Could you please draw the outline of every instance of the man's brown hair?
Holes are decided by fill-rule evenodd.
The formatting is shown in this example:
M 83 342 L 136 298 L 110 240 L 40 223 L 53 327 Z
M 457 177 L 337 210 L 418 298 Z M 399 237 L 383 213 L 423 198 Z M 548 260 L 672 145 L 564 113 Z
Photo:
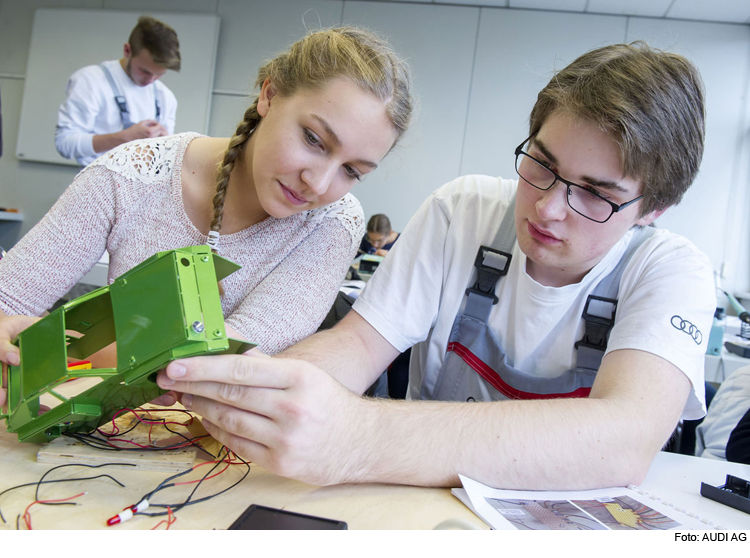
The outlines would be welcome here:
M 144 49 L 150 53 L 155 63 L 170 70 L 179 71 L 181 67 L 181 59 L 177 34 L 172 27 L 150 16 L 141 16 L 132 31 L 128 40 L 133 56 L 137 55 Z
M 677 204 L 694 179 L 701 163 L 704 146 L 705 124 L 704 89 L 698 70 L 684 57 L 649 47 L 645 42 L 637 41 L 631 44 L 615 44 L 588 52 L 557 73 L 539 95 L 530 117 L 530 134 L 536 134 L 550 115 L 558 111 L 592 122 L 612 137 L 619 144 L 624 175 L 643 182 L 641 215 Z

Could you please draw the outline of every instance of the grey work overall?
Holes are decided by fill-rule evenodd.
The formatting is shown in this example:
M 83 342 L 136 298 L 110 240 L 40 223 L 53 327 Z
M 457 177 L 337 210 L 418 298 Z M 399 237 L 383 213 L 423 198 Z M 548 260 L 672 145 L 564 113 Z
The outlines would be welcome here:
M 626 265 L 637 248 L 656 231 L 653 227 L 640 228 L 636 230 L 624 254 L 612 272 L 599 282 L 587 299 L 582 317 L 585 321 L 584 337 L 576 343 L 577 355 L 576 365 L 555 378 L 529 376 L 511 366 L 503 348 L 487 322 L 492 307 L 498 300 L 494 294 L 496 285 L 509 269 L 512 249 L 516 239 L 515 231 L 514 198 L 507 211 L 491 248 L 480 246 L 476 260 L 477 280 L 473 287 L 467 289 L 464 310 L 456 318 L 451 331 L 444 361 L 436 383 L 433 399 L 451 401 L 471 401 L 519 399 L 543 399 L 588 396 L 606 349 L 609 332 L 614 323 L 620 279 Z
M 103 71 L 108 81 L 113 92 L 115 101 L 119 108 L 124 130 L 135 124 L 131 119 L 126 100 L 119 88 L 111 73 L 104 63 L 99 64 L 99 66 Z M 158 120 L 161 112 L 160 105 L 157 96 L 157 92 L 156 83 L 151 83 L 153 90 L 154 88 L 155 108 L 155 120 Z

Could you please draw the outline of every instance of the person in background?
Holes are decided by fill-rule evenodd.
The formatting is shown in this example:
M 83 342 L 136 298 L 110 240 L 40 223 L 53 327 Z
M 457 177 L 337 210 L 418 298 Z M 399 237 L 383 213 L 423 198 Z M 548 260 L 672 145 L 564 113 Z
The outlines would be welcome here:
M 332 303 L 363 235 L 365 221 L 361 205 L 348 191 L 376 168 L 410 125 L 412 107 L 410 70 L 383 39 L 364 29 L 345 27 L 315 31 L 260 67 L 256 82 L 259 93 L 230 138 L 212 138 L 193 133 L 139 140 L 119 146 L 81 171 L 45 217 L 0 262 L 0 361 L 17 366 L 20 352 L 12 343 L 17 334 L 43 314 L 97 262 L 105 250 L 110 254 L 109 282 L 157 252 L 208 243 L 217 253 L 242 267 L 222 281 L 221 300 L 228 336 L 257 342 L 260 350 L 272 355 L 315 332 Z
M 709 406 L 707 414 L 701 423 L 696 427 L 695 452 L 696 456 L 750 464 L 750 366 L 743 366 L 735 371 L 722 382 Z
M 704 148 L 705 118 L 703 84 L 696 68 L 683 57 L 638 43 L 606 46 L 586 53 L 558 72 L 540 92 L 516 150 L 503 156 L 515 159 L 518 180 L 476 175 L 461 177 L 438 189 L 425 201 L 345 317 L 332 329 L 315 334 L 271 359 L 252 354 L 174 360 L 158 377 L 159 386 L 183 393 L 181 403 L 201 416 L 209 433 L 242 456 L 275 473 L 316 484 L 367 482 L 456 487 L 460 474 L 492 486 L 511 489 L 568 490 L 639 484 L 680 420 L 704 416 L 704 358 L 716 301 L 711 261 L 686 238 L 649 225 L 683 197 L 698 172 Z M 395 357 L 412 346 L 408 401 L 360 397 Z
M 59 107 L 55 138 L 56 149 L 64 158 L 76 160 L 82 166 L 89 164 L 99 155 L 122 144 L 136 139 L 166 136 L 174 133 L 177 105 L 175 95 L 160 80 L 168 70 L 180 71 L 181 61 L 178 37 L 174 29 L 160 21 L 148 16 L 141 16 L 123 47 L 123 57 L 118 60 L 111 60 L 79 69 L 70 77 L 66 89 L 66 99 Z
M 367 226 L 366 233 L 361 242 L 359 250 L 359 254 L 368 254 L 372 255 L 385 256 L 392 247 L 400 235 L 399 233 L 392 230 L 389 218 L 384 214 L 375 214 L 369 220 Z

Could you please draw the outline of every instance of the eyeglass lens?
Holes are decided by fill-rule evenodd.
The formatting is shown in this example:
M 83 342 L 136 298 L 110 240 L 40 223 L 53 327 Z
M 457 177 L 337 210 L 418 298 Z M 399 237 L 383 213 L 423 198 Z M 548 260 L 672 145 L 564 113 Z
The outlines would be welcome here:
M 580 186 L 574 184 L 566 186 L 568 203 L 571 208 L 580 214 L 593 220 L 603 222 L 609 218 L 613 210 L 612 206 L 606 201 Z M 557 179 L 553 172 L 532 158 L 521 152 L 516 159 L 516 169 L 520 177 L 537 189 L 544 190 L 551 188 Z

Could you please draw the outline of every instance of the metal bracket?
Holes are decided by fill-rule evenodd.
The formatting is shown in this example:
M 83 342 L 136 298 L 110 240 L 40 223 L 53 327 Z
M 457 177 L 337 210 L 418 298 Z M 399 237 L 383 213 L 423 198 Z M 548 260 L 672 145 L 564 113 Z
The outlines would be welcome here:
M 15 344 L 20 348 L 20 365 L 3 367 L 2 383 L 7 392 L 7 400 L 0 418 L 5 418 L 8 432 L 17 433 L 19 441 L 42 443 L 68 432 L 91 431 L 123 408 L 136 408 L 164 393 L 155 382 L 156 373 L 174 359 L 208 354 L 241 353 L 256 345 L 227 338 L 217 282 L 240 267 L 212 253 L 208 246 L 193 246 L 158 253 L 116 279 L 113 283 L 86 294 L 60 307 L 19 334 Z M 68 369 L 68 360 L 83 360 L 113 343 L 117 346 L 116 368 Z M 63 396 L 60 387 L 68 381 L 81 378 L 97 378 L 97 384 L 74 396 Z M 42 396 L 51 397 L 56 403 L 52 409 L 40 414 Z

